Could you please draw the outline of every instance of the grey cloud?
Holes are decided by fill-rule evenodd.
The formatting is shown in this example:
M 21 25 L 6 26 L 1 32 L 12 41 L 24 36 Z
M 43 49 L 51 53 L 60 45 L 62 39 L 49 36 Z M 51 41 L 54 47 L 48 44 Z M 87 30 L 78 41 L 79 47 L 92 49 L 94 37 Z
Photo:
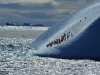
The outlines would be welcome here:
M 48 19 L 53 18 L 54 15 L 47 15 L 46 13 L 40 12 L 36 12 L 32 13 L 17 13 L 18 15 L 23 16 L 27 18 L 40 19 Z
M 5 4 L 14 3 L 27 4 L 35 4 L 48 3 L 52 3 L 56 0 L 0 0 L 0 3 Z
M 22 7 L 17 3 L 13 3 L 15 4 L 0 4 L 0 8 L 4 8 L 13 9 L 20 9 Z
M 51 26 L 52 25 L 56 23 L 58 21 L 71 13 L 84 6 L 91 2 L 95 1 L 94 0 L 28 0 L 30 1 L 26 0 L 3 0 L 1 1 L 0 2 L 0 20 L 3 24 L 6 21 L 10 21 L 14 20 L 22 23 L 23 22 L 27 22 L 25 21 L 32 23 L 40 23 Z M 35 1 L 36 1 L 37 1 L 36 3 Z M 40 1 L 39 3 L 38 1 Z
M 10 3 L 8 4 L 0 4 L 0 8 L 4 8 L 13 9 L 26 10 L 40 10 L 51 9 L 55 8 L 51 5 L 53 4 L 48 3 L 42 4 L 32 4 L 28 5 L 30 4 L 26 5 L 21 5 L 18 3 Z

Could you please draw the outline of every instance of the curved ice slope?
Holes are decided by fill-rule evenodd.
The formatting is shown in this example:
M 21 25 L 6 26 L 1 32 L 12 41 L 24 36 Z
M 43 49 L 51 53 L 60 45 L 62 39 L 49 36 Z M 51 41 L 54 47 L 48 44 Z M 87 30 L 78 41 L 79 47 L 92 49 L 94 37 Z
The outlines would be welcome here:
M 94 2 L 86 7 L 83 8 L 72 14 L 67 17 L 66 17 L 57 23 L 53 26 L 47 31 L 35 40 L 31 45 L 33 47 L 38 51 L 34 54 L 41 56 L 47 56 L 61 58 L 74 58 L 79 59 L 84 58 L 89 59 L 87 58 L 92 59 L 100 59 L 100 53 L 99 55 L 100 51 L 100 24 L 99 20 L 100 22 L 99 16 L 100 18 L 100 1 L 98 0 Z

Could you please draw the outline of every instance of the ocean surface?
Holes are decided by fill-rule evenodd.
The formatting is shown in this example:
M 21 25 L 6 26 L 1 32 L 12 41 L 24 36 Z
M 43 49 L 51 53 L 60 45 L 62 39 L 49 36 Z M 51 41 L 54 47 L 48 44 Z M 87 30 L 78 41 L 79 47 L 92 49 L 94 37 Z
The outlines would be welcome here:
M 6 27 L 0 27 L 0 75 L 100 75 L 100 63 L 99 61 L 89 60 L 77 60 L 61 59 L 45 57 L 42 57 L 34 56 L 34 53 L 36 50 L 30 47 L 30 45 L 33 41 L 34 40 L 39 36 L 45 31 L 49 28 L 34 28 L 16 27 L 8 27 L 4 26 Z

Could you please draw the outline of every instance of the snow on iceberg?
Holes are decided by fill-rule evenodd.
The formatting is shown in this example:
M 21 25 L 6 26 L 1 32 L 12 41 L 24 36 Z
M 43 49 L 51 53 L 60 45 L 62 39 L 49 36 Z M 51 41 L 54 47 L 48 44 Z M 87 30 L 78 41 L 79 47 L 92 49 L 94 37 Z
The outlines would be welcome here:
M 34 41 L 33 42 L 31 45 L 33 47 L 37 50 L 35 54 L 36 55 L 46 57 L 62 58 L 75 59 L 100 59 L 100 28 L 100 0 L 98 0 L 85 7 L 71 14 L 55 24 L 50 29 L 45 32 Z

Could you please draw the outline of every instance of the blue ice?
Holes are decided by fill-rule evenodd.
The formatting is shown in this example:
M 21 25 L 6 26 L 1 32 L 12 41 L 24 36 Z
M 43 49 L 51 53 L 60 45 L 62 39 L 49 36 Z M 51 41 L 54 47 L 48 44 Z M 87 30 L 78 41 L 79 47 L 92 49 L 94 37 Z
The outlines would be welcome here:
M 75 59 L 100 59 L 100 28 L 100 0 L 97 0 L 87 6 L 71 14 L 55 24 L 50 29 L 45 32 L 34 41 L 33 42 L 30 46 L 36 49 L 36 51 L 35 55 L 46 57 L 62 58 Z

